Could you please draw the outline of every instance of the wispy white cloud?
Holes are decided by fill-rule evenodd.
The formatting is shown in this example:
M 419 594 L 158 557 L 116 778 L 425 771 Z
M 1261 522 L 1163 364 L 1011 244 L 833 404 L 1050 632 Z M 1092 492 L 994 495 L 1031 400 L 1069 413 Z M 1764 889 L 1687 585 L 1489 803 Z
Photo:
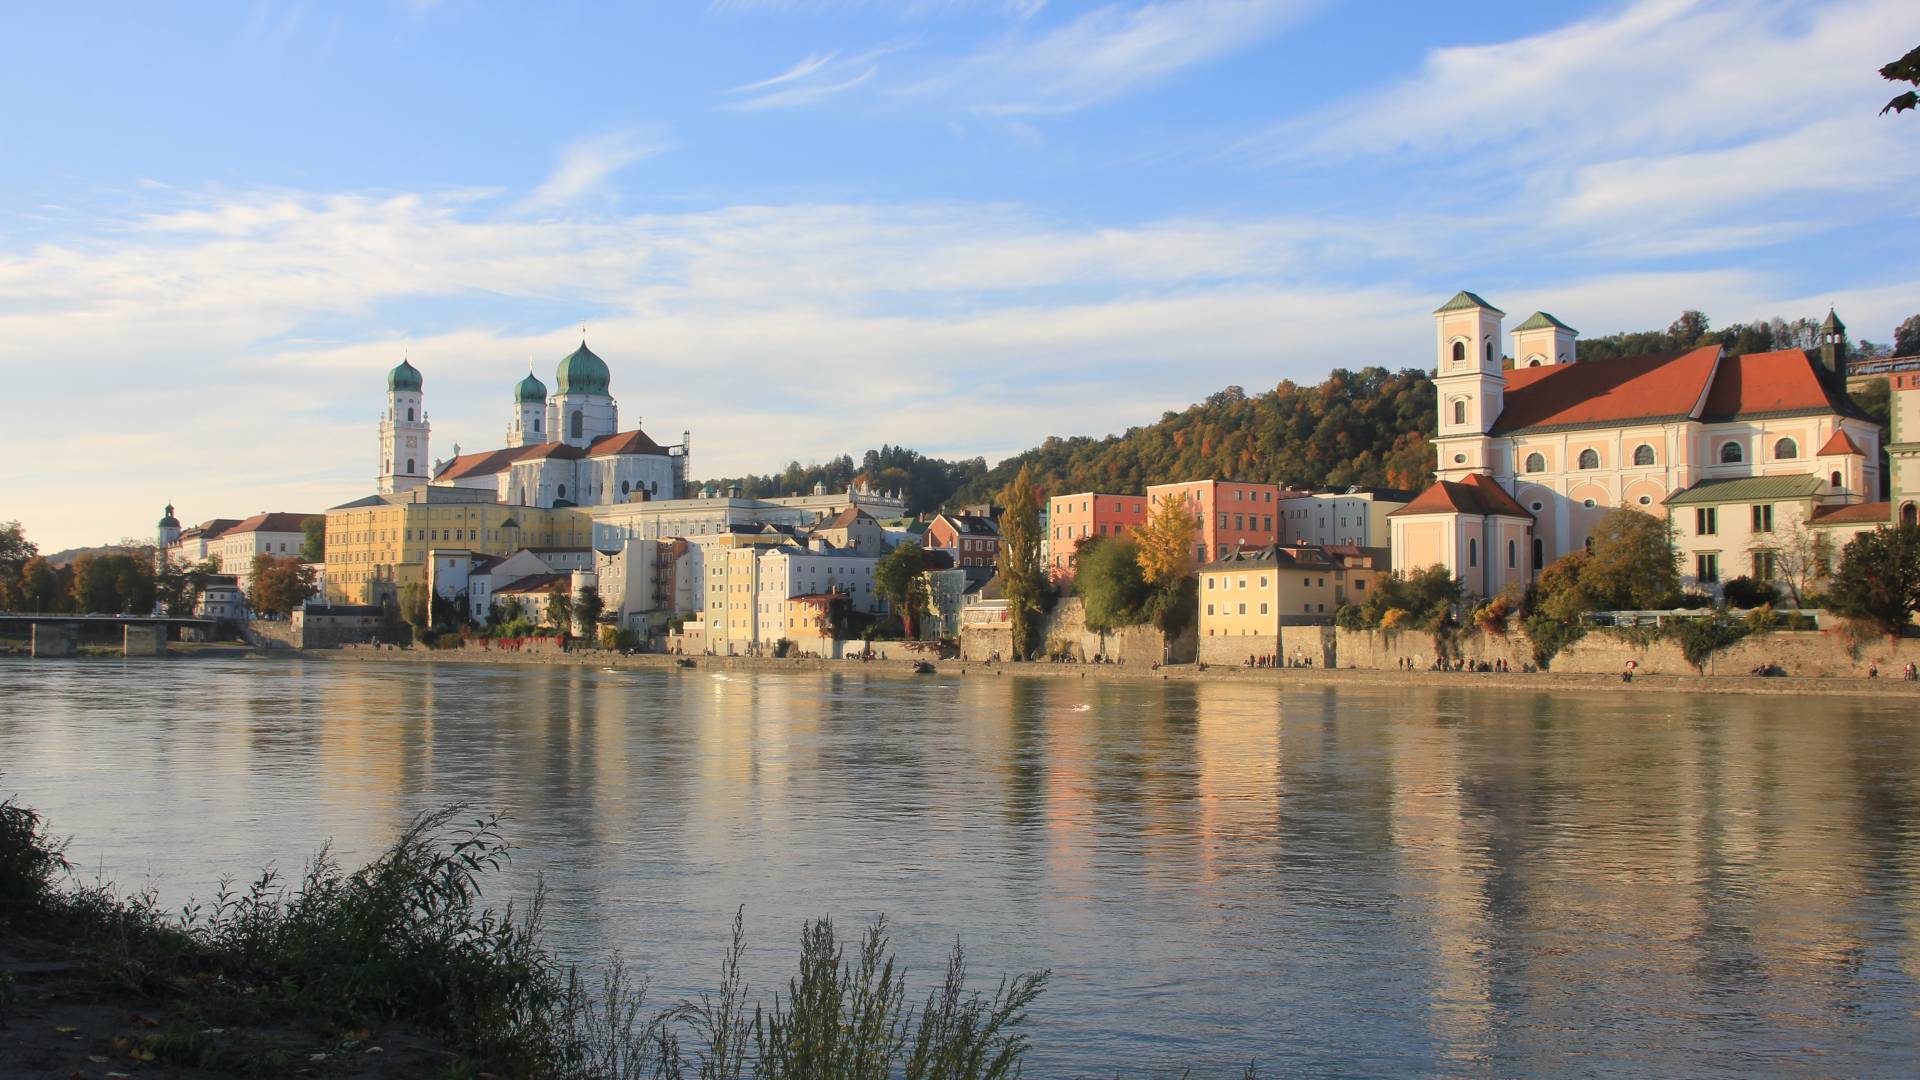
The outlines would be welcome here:
M 813 105 L 869 82 L 880 72 L 880 59 L 913 47 L 911 41 L 894 41 L 845 57 L 837 50 L 823 54 L 811 54 L 788 69 L 771 77 L 733 88 L 727 92 L 737 98 L 724 107 L 738 112 Z
M 1162 0 L 1158 3 L 1102 6 L 1051 28 L 1021 27 L 936 70 L 905 91 L 911 97 L 932 97 L 964 104 L 975 111 L 992 114 L 1050 114 L 1070 112 L 1121 98 L 1194 66 L 1257 43 L 1315 6 L 1308 0 Z
M 599 135 L 574 142 L 565 148 L 554 170 L 522 205 L 527 210 L 553 209 L 561 207 L 597 190 L 617 172 L 636 161 L 658 154 L 667 147 L 664 139 L 648 137 L 639 131 L 629 130 Z

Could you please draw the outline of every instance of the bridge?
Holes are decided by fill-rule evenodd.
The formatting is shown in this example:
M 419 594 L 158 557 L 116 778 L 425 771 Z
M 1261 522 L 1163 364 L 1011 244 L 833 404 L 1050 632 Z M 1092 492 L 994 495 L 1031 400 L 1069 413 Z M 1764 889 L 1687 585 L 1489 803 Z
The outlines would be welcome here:
M 0 627 L 26 625 L 31 629 L 31 655 L 37 658 L 69 657 L 74 655 L 82 627 L 121 627 L 123 656 L 157 656 L 165 653 L 169 627 L 198 631 L 211 638 L 220 620 L 205 617 L 119 614 L 31 614 L 0 612 Z

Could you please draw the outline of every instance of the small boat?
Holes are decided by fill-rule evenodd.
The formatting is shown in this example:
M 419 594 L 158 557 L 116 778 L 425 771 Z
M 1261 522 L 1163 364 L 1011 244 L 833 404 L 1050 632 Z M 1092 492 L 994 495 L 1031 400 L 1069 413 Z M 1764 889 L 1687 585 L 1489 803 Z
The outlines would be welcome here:
M 930 662 L 922 660 L 914 663 L 912 671 L 918 674 L 931 674 L 936 672 L 935 666 Z
M 693 668 L 697 665 L 692 658 L 683 657 L 676 661 L 676 666 L 680 668 Z

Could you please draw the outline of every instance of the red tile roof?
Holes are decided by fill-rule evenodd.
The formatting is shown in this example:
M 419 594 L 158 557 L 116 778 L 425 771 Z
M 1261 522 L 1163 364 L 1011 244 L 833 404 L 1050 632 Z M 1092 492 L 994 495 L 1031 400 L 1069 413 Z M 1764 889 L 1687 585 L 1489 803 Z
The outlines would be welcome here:
M 1723 360 L 1700 418 L 1705 421 L 1719 421 L 1748 416 L 1826 412 L 1852 416 L 1852 412 L 1832 400 L 1817 367 L 1806 351 L 1796 349 L 1762 353 L 1753 353 Z
M 1864 523 L 1871 524 L 1890 524 L 1892 520 L 1891 506 L 1890 502 L 1871 502 L 1840 506 L 1816 507 L 1808 524 L 1815 526 L 1823 526 Z
M 1531 519 L 1535 516 L 1523 507 L 1493 479 L 1481 474 L 1471 474 L 1461 481 L 1439 481 L 1405 506 L 1390 513 L 1389 517 L 1426 515 L 1446 513 L 1460 513 L 1478 516 L 1501 515 Z
M 477 475 L 491 475 L 505 470 L 519 455 L 524 448 L 510 448 L 455 456 L 436 476 L 434 480 L 452 480 Z
M 1836 429 L 1834 433 L 1820 449 L 1815 456 L 1849 455 L 1864 456 L 1864 451 L 1855 443 L 1844 429 Z
M 1623 422 L 1681 418 L 1693 415 L 1706 394 L 1722 350 L 1716 345 L 1684 351 L 1507 371 L 1503 410 L 1492 429 L 1496 435 L 1526 430 L 1616 424 Z
M 520 448 L 512 460 L 516 462 L 551 458 L 570 459 L 578 459 L 585 456 L 585 451 L 564 442 L 548 442 Z
M 639 429 L 601 437 L 588 446 L 586 453 L 591 457 L 619 454 L 635 454 L 666 455 L 667 451 Z
M 254 515 L 223 531 L 222 535 L 256 532 L 301 533 L 307 520 L 322 517 L 322 515 L 281 512 L 273 512 Z

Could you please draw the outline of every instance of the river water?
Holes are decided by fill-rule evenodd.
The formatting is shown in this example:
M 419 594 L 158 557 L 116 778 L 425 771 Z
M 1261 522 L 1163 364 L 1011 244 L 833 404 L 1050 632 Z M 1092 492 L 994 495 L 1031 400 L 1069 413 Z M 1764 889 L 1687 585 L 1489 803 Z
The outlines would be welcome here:
M 829 913 L 848 930 L 883 912 L 921 996 L 957 937 L 984 986 L 1004 972 L 1052 968 L 1055 980 L 1037 1007 L 1032 1076 L 1230 1076 L 1256 1058 L 1264 1076 L 1383 1074 L 1913 1075 L 1920 1053 L 1920 728 L 1907 708 L 1864 700 L 1474 691 L 1466 676 L 1409 676 L 1408 686 L 1305 687 L 992 677 L 733 674 L 260 660 L 0 662 L 0 788 L 47 812 L 86 871 L 181 902 L 272 862 L 292 871 L 328 837 L 348 862 L 375 853 L 414 812 L 456 800 L 509 811 L 518 853 L 496 896 L 522 895 L 544 874 L 555 946 L 586 961 L 617 949 L 650 978 L 659 1005 L 712 986 L 733 910 L 746 906 L 749 979 L 761 990 L 785 989 L 803 918 Z

